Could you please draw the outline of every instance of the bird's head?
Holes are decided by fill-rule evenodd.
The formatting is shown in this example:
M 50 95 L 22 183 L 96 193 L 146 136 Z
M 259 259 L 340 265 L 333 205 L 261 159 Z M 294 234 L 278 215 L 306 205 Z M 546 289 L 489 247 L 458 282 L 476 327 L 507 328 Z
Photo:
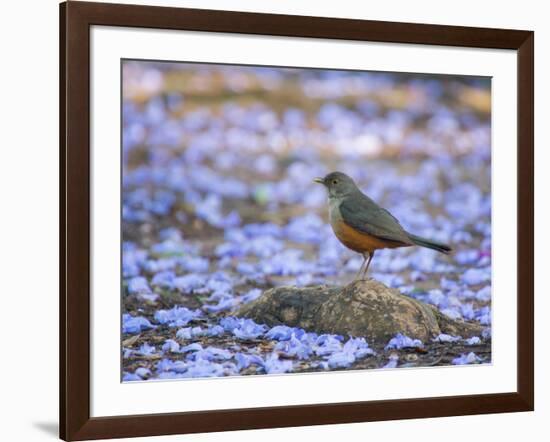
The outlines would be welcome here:
M 352 178 L 345 174 L 341 172 L 332 172 L 322 178 L 315 178 L 314 182 L 322 184 L 326 187 L 328 191 L 329 197 L 334 197 L 336 198 L 345 196 L 358 190 L 356 185 Z

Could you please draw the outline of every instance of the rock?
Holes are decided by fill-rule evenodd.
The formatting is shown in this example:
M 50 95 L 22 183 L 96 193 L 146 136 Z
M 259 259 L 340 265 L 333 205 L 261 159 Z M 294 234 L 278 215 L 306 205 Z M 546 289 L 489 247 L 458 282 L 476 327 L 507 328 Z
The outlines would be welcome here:
M 454 320 L 445 316 L 434 307 L 402 294 L 397 289 L 392 289 L 375 280 L 355 281 L 344 287 L 316 286 L 300 288 L 296 287 L 279 287 L 268 290 L 254 301 L 241 307 L 235 314 L 271 326 L 283 324 L 289 326 L 302 328 L 308 331 L 365 337 L 372 344 L 383 345 L 398 333 L 427 342 L 441 333 L 459 335 L 463 337 L 480 336 L 483 328 L 480 324 Z

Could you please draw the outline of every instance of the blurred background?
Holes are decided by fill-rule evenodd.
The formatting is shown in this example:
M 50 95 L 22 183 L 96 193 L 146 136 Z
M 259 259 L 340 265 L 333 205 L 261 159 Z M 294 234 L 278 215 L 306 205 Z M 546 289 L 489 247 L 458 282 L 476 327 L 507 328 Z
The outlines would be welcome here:
M 491 94 L 489 78 L 412 74 L 127 61 L 123 62 L 123 249 L 124 305 L 126 314 L 152 317 L 157 309 L 182 305 L 199 309 L 212 317 L 228 315 L 238 305 L 258 297 L 261 290 L 281 284 L 342 284 L 351 281 L 363 259 L 339 244 L 328 225 L 325 189 L 311 180 L 336 169 L 353 177 L 363 191 L 379 204 L 391 211 L 408 231 L 450 244 L 456 252 L 447 257 L 427 249 L 413 248 L 377 252 L 369 275 L 407 294 L 437 306 L 445 314 L 490 325 L 491 277 Z

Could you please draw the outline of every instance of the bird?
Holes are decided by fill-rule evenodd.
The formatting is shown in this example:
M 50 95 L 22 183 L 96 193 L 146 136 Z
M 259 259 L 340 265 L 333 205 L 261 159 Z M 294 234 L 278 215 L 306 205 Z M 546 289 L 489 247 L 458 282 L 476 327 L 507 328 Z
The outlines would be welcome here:
M 447 255 L 453 251 L 448 245 L 415 235 L 405 230 L 397 219 L 387 210 L 381 207 L 361 191 L 351 177 L 341 172 L 328 173 L 325 177 L 314 178 L 314 182 L 324 185 L 328 192 L 329 220 L 334 233 L 338 240 L 345 246 L 363 256 L 363 262 L 354 280 L 358 279 L 362 272 L 362 279 L 365 279 L 367 272 L 376 250 L 389 248 L 390 249 L 404 247 L 419 246 L 434 250 Z

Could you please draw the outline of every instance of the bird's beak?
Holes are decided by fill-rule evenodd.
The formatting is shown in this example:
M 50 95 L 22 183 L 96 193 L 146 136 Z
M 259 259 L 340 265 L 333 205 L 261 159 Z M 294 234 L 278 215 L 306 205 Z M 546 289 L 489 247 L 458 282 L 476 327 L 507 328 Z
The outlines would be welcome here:
M 313 182 L 321 184 L 324 184 L 324 179 L 320 177 L 318 177 L 313 179 Z

